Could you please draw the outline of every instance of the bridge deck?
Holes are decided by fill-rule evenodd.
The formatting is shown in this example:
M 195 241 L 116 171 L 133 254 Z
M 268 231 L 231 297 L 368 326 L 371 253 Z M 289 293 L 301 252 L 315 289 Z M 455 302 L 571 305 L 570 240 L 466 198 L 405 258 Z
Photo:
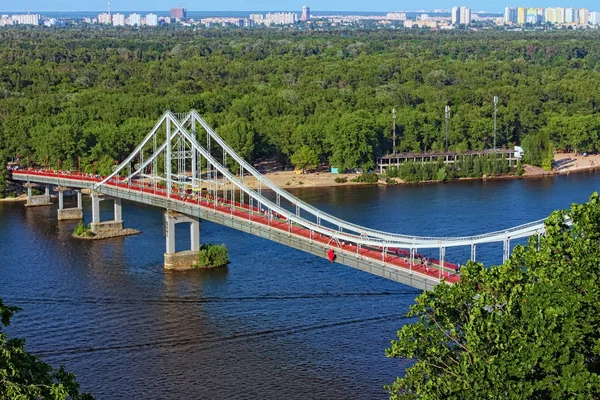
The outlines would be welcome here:
M 151 205 L 180 212 L 246 232 L 325 258 L 329 249 L 333 249 L 336 254 L 336 262 L 421 289 L 430 289 L 440 282 L 440 274 L 447 283 L 457 282 L 460 278 L 454 271 L 456 266 L 445 261 L 440 273 L 439 260 L 430 260 L 435 266 L 429 267 L 416 263 L 411 267 L 408 255 L 398 256 L 394 250 L 384 252 L 380 249 L 364 247 L 351 243 L 339 243 L 328 237 L 269 214 L 265 215 L 257 208 L 236 202 L 199 196 L 187 196 L 183 194 L 168 194 L 164 189 L 129 184 L 114 179 L 94 190 L 106 195 Z M 76 173 L 57 173 L 49 171 L 13 171 L 12 178 L 14 180 L 80 188 L 91 188 L 103 179 Z

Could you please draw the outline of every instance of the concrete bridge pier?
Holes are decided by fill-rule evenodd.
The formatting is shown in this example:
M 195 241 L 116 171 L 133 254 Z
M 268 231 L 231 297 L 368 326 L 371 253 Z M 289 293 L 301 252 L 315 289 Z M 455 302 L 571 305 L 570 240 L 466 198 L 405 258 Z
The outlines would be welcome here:
M 67 220 L 78 220 L 83 219 L 82 194 L 80 190 L 76 190 L 77 200 L 77 208 L 64 208 L 64 192 L 70 190 L 70 189 L 63 186 L 59 186 L 55 189 L 58 193 L 59 206 L 58 211 L 58 221 Z
M 91 193 L 92 203 L 92 223 L 90 224 L 91 230 L 94 234 L 107 233 L 115 233 L 123 230 L 122 212 L 121 205 L 121 199 L 107 196 L 103 196 L 99 193 L 93 192 Z M 100 218 L 100 202 L 106 200 L 114 200 L 114 216 L 113 220 L 102 222 Z M 111 236 L 120 236 L 115 234 Z
M 52 205 L 50 194 L 50 186 L 45 186 L 44 194 L 40 195 L 33 195 L 33 189 L 38 187 L 42 185 L 40 185 L 33 183 L 28 182 L 23 185 L 27 188 L 27 201 L 25 205 L 27 207 L 31 207 Z
M 165 211 L 165 225 L 164 225 L 166 240 L 166 251 L 164 255 L 164 268 L 170 270 L 185 270 L 193 268 L 198 262 L 200 235 L 200 219 L 196 217 L 192 217 L 169 210 Z M 175 248 L 175 225 L 179 223 L 190 223 L 190 250 L 177 252 Z

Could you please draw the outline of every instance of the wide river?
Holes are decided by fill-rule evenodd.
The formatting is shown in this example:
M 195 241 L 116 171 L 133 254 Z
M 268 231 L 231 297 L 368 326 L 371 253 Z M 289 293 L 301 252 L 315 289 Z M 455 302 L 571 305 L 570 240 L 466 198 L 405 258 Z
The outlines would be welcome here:
M 206 222 L 202 224 L 201 242 L 227 244 L 232 262 L 226 269 L 167 274 L 162 267 L 165 242 L 162 231 L 162 210 L 124 202 L 123 211 L 125 226 L 142 230 L 141 235 L 98 242 L 77 241 L 69 236 L 77 223 L 56 221 L 56 207 L 25 209 L 22 204 L 0 203 L 0 296 L 8 304 L 21 307 L 8 332 L 28 339 L 27 348 L 54 365 L 65 364 L 77 377 L 83 388 L 101 399 L 385 399 L 387 394 L 382 385 L 392 383 L 408 364 L 406 360 L 386 359 L 383 352 L 398 329 L 408 320 L 404 317 L 418 290 L 328 261 L 237 231 Z M 463 235 L 498 230 L 545 217 L 553 210 L 586 200 L 600 185 L 598 172 L 543 179 L 462 182 L 449 184 L 387 187 L 345 187 L 296 190 L 296 194 L 306 201 L 347 220 L 384 230 L 420 235 Z M 501 246 L 489 246 L 478 249 L 478 257 L 487 264 L 501 260 Z M 468 249 L 447 251 L 447 260 L 462 262 L 468 257 Z M 178 231 L 177 246 L 182 250 L 189 239 L 184 225 Z M 86 202 L 85 222 L 90 221 L 90 205 Z

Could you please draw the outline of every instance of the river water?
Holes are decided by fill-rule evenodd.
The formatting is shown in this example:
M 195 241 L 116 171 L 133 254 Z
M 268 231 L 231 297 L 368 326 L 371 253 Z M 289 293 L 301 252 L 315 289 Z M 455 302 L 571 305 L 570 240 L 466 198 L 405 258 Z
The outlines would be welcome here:
M 64 364 L 76 374 L 83 389 L 102 399 L 385 399 L 387 394 L 382 385 L 393 382 L 409 363 L 405 360 L 386 359 L 383 352 L 404 322 L 417 290 L 208 222 L 202 224 L 201 242 L 227 244 L 232 264 L 219 270 L 167 274 L 163 269 L 162 210 L 125 202 L 123 208 L 125 226 L 142 230 L 141 235 L 98 242 L 76 241 L 69 236 L 77 223 L 56 221 L 56 207 L 25 209 L 22 204 L 0 203 L 0 295 L 6 303 L 24 308 L 14 319 L 8 333 L 28 338 L 27 347 L 54 365 Z M 450 184 L 386 187 L 345 187 L 296 190 L 295 194 L 312 204 L 345 219 L 379 229 L 420 235 L 464 235 L 502 229 L 547 216 L 552 210 L 585 200 L 600 187 L 600 173 L 585 173 L 546 179 L 459 182 Z M 489 245 L 478 249 L 478 257 L 487 264 L 500 261 L 501 247 Z M 446 259 L 463 263 L 468 256 L 468 248 L 448 251 Z M 178 227 L 177 250 L 186 246 L 190 236 L 185 227 Z M 85 222 L 90 221 L 90 205 L 86 202 Z

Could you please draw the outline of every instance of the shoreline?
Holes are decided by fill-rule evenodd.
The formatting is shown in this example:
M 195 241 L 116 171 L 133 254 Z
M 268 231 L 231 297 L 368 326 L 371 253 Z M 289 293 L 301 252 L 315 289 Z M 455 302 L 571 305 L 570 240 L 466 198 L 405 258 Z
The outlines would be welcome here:
M 317 188 L 326 187 L 342 187 L 368 185 L 393 186 L 459 182 L 481 180 L 499 180 L 544 178 L 600 170 L 600 155 L 590 155 L 586 157 L 569 153 L 555 154 L 553 162 L 553 167 L 552 171 L 546 171 L 541 168 L 524 164 L 524 173 L 521 177 L 513 174 L 486 176 L 475 178 L 460 178 L 448 181 L 439 181 L 435 180 L 415 182 L 406 182 L 399 178 L 391 178 L 397 183 L 387 184 L 381 179 L 376 183 L 353 182 L 351 180 L 361 175 L 356 173 L 342 174 L 336 174 L 325 172 L 298 174 L 293 171 L 282 171 L 264 174 L 271 182 L 283 189 Z M 27 202 L 27 194 L 20 194 L 19 196 L 0 199 L 0 203 L 8 203 Z M 257 189 L 259 185 L 258 181 L 253 177 L 244 177 L 244 181 L 250 188 Z M 348 182 L 342 183 L 334 182 L 336 178 L 346 178 Z

